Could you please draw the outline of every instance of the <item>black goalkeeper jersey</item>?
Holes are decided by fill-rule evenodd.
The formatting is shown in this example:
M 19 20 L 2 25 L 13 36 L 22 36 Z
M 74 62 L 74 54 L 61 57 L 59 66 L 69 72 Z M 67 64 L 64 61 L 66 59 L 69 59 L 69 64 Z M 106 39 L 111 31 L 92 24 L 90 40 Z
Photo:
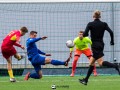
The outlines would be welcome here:
M 90 34 L 92 42 L 97 41 L 102 41 L 103 43 L 103 38 L 105 30 L 106 30 L 110 33 L 111 39 L 111 41 L 114 41 L 113 35 L 113 31 L 111 30 L 106 22 L 103 22 L 98 19 L 96 19 L 92 22 L 89 22 L 86 27 L 84 34 L 84 36 L 88 36 L 89 30 L 90 32 Z

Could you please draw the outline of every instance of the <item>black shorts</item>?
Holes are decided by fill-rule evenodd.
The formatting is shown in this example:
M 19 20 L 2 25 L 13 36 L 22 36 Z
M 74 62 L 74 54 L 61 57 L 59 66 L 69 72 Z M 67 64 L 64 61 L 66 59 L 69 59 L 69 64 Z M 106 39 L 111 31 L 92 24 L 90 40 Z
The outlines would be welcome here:
M 93 58 L 95 58 L 95 60 L 96 60 L 102 57 L 103 55 L 104 57 L 103 49 L 104 51 L 104 43 L 100 41 L 96 41 L 92 43 L 92 48 Z

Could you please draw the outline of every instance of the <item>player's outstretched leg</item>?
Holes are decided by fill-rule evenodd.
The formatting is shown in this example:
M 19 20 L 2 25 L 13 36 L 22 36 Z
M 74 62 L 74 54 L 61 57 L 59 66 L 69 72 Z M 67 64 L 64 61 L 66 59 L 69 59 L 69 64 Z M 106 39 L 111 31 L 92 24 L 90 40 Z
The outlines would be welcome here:
M 21 57 L 22 58 L 18 59 L 18 61 L 26 57 L 24 56 L 26 55 L 20 55 Z
M 120 73 L 119 66 L 115 64 L 111 63 L 107 61 L 103 61 L 102 66 L 105 66 L 115 68 L 117 70 L 119 75 L 120 75 Z
M 66 61 L 55 60 L 51 60 L 51 64 L 54 65 L 63 65 L 68 66 L 68 61 L 69 63 L 70 59 L 69 57 Z
M 13 56 L 19 61 L 24 58 L 25 58 L 25 57 L 24 53 L 23 55 L 19 55 L 18 53 Z

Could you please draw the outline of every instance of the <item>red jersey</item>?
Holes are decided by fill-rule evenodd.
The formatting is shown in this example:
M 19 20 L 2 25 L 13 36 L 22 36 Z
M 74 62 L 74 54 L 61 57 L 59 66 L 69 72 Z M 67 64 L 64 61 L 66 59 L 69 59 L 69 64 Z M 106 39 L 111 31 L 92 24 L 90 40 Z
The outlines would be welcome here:
M 21 47 L 21 45 L 15 42 L 18 42 L 20 40 L 21 34 L 19 30 L 14 30 L 10 32 L 4 39 L 2 43 L 2 47 L 6 46 L 4 47 L 8 46 L 6 47 L 12 47 L 14 45 L 20 47 Z

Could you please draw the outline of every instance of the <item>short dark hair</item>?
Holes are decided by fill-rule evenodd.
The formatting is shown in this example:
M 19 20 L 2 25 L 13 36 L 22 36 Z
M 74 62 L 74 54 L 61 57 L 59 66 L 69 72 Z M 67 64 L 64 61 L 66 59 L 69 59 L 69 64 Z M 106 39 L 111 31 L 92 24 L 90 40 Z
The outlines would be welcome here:
M 36 31 L 32 31 L 31 30 L 30 35 L 33 35 L 34 33 L 38 34 L 37 33 Z
M 27 33 L 28 31 L 27 27 L 21 27 L 20 31 L 21 30 L 23 32 Z
M 84 33 L 84 31 L 79 31 L 79 33 Z

